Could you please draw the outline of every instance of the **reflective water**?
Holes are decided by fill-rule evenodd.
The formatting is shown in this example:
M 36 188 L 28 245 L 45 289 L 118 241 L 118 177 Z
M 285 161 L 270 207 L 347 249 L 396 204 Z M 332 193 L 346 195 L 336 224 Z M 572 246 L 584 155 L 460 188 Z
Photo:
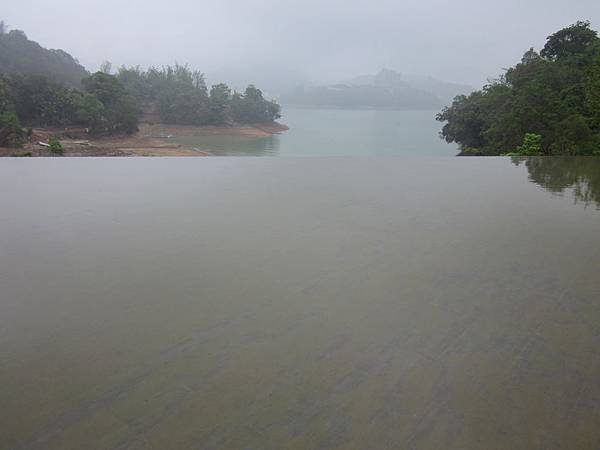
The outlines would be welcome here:
M 282 121 L 291 128 L 284 133 L 262 138 L 221 136 L 189 137 L 183 136 L 175 137 L 174 141 L 222 156 L 329 156 L 354 155 L 405 155 L 452 156 L 458 153 L 456 146 L 447 144 L 438 137 L 442 125 L 434 119 L 438 111 L 394 111 L 302 109 L 285 107 Z
M 558 449 L 600 449 L 600 212 L 597 208 L 600 164 L 597 160 L 528 160 L 517 165 L 507 158 L 331 158 L 69 159 L 0 160 L 0 449 Z
M 600 208 L 600 174 L 599 165 L 595 158 L 577 157 L 543 157 L 521 158 L 512 158 L 513 163 L 518 166 L 522 164 L 526 166 L 529 174 L 529 179 L 554 194 L 561 196 L 568 192 L 576 202 L 581 202 L 587 205 L 595 205 Z

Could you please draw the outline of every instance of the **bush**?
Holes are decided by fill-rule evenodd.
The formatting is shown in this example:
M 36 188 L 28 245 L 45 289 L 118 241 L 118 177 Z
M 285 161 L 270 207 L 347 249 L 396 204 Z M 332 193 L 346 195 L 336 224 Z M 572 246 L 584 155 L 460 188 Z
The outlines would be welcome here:
M 537 156 L 542 154 L 542 136 L 537 134 L 531 133 L 527 133 L 524 138 L 523 144 L 517 148 L 514 153 L 523 156 Z
M 51 137 L 48 142 L 49 144 L 49 148 L 51 152 L 58 155 L 62 155 L 64 152 L 62 145 L 59 140 L 55 137 Z

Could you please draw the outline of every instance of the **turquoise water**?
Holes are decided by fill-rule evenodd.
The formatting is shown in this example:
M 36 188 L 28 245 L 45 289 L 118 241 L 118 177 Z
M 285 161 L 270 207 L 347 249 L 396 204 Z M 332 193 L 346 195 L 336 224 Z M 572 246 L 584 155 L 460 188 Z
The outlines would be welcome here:
M 215 136 L 201 137 L 175 137 L 177 142 L 199 148 L 220 156 L 350 156 L 391 155 L 452 156 L 457 153 L 456 145 L 449 145 L 439 138 L 441 124 L 435 120 L 436 111 L 394 111 L 302 109 L 284 107 L 281 122 L 289 126 L 290 130 L 284 133 L 264 138 Z

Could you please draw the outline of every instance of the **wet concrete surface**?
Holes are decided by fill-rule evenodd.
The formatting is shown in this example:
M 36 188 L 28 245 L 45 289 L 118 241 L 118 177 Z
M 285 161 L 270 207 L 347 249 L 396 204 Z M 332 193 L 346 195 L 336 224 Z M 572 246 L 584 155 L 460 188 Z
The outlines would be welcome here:
M 526 167 L 501 158 L 454 158 L 182 159 L 73 159 L 3 160 L 0 169 L 0 449 L 599 449 L 600 439 L 600 210 L 577 202 L 567 191 L 561 197 L 530 181 Z

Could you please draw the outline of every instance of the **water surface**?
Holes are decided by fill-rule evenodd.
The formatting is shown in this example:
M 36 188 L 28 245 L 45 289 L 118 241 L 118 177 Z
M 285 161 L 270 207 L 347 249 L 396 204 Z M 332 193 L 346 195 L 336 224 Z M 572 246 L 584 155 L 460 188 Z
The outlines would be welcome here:
M 73 159 L 0 160 L 0 449 L 483 449 L 600 449 L 600 212 L 597 208 L 599 163 L 594 159 L 512 161 L 507 158 L 327 158 Z
M 222 156 L 315 156 L 398 155 L 451 156 L 457 153 L 457 146 L 448 144 L 439 138 L 441 124 L 434 119 L 438 111 L 401 111 L 325 109 L 307 109 L 284 107 L 281 121 L 291 128 L 286 132 L 263 138 L 232 136 L 185 136 L 175 137 L 174 141 Z

